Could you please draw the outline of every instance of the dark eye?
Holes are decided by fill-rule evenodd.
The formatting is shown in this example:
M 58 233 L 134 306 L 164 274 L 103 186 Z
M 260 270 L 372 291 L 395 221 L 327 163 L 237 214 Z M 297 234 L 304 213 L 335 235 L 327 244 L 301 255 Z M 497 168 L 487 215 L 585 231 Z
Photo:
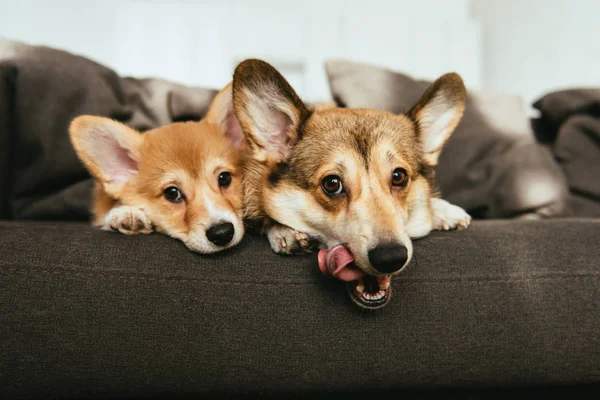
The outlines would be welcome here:
M 392 185 L 394 186 L 401 187 L 405 187 L 408 182 L 408 176 L 406 172 L 407 171 L 402 168 L 397 168 L 393 171 L 392 176 Z
M 343 191 L 343 185 L 341 180 L 338 176 L 334 175 L 330 175 L 325 177 L 322 181 L 321 186 L 325 193 L 331 196 L 340 195 Z
M 225 188 L 229 186 L 231 182 L 232 179 L 231 174 L 230 172 L 223 172 L 219 174 L 218 179 L 219 186 Z
M 164 197 L 169 201 L 174 203 L 178 203 L 182 201 L 183 200 L 183 196 L 181 192 L 178 188 L 174 186 L 169 186 L 171 187 L 166 188 L 163 192 Z

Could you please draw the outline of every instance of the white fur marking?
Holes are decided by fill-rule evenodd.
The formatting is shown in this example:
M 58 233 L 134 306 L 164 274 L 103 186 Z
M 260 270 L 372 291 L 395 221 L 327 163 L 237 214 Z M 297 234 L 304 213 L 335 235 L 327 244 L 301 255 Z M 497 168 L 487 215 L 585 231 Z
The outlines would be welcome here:
M 436 198 L 432 198 L 431 203 L 433 214 L 433 229 L 439 230 L 462 229 L 467 228 L 471 221 L 471 217 L 465 210 L 442 199 Z
M 203 197 L 203 201 L 210 218 L 210 220 L 207 225 L 209 226 L 212 224 L 220 222 L 229 222 L 233 223 L 236 218 L 232 212 L 226 211 L 219 209 L 211 199 L 204 192 Z
M 117 231 L 126 235 L 147 234 L 152 232 L 152 226 L 144 211 L 140 208 L 120 205 L 112 208 L 107 214 L 104 219 L 104 223 L 101 229 L 109 231 Z
M 306 252 L 311 252 L 316 247 L 310 236 L 305 233 L 297 231 L 289 227 L 280 224 L 276 224 L 268 228 L 267 233 L 267 237 L 273 251 L 279 254 L 290 254 Z
M 242 240 L 244 233 L 244 227 L 241 219 L 232 212 L 219 209 L 211 199 L 204 192 L 203 197 L 204 205 L 209 215 L 209 220 L 205 223 L 198 226 L 190 233 L 187 239 L 181 239 L 190 250 L 203 254 L 207 254 L 214 253 L 223 249 L 235 246 Z M 230 243 L 225 246 L 217 246 L 210 242 L 206 236 L 206 230 L 213 225 L 221 222 L 229 222 L 233 224 L 234 228 L 234 235 Z

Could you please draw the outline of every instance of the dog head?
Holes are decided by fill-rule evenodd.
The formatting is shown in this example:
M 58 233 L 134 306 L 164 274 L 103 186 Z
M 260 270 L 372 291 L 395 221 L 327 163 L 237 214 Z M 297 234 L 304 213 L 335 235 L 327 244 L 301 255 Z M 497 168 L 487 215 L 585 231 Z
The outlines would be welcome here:
M 136 131 L 119 122 L 107 118 L 92 116 L 80 116 L 73 121 L 70 127 L 70 134 L 76 153 L 107 195 L 123 204 L 141 208 L 149 218 L 157 231 L 183 241 L 189 249 L 202 253 L 211 253 L 236 245 L 242 238 L 245 230 L 242 222 L 243 204 L 243 189 L 242 178 L 245 155 L 245 140 L 232 108 L 231 84 L 217 95 L 212 104 L 206 118 L 198 122 L 183 122 L 170 124 L 142 133 Z
M 261 211 L 277 222 L 315 237 L 328 249 L 341 243 L 352 253 L 356 265 L 370 276 L 388 276 L 402 270 L 410 261 L 412 254 L 411 238 L 427 234 L 432 226 L 430 199 L 435 194 L 434 169 L 443 146 L 458 123 L 464 111 L 466 92 L 461 78 L 455 73 L 445 74 L 433 83 L 414 107 L 405 114 L 399 115 L 371 109 L 335 109 L 313 110 L 304 104 L 289 84 L 275 68 L 261 60 L 246 60 L 236 68 L 233 82 L 234 108 L 248 140 L 255 169 L 261 171 L 259 180 L 252 185 L 260 188 L 261 193 L 248 199 L 250 214 L 259 215 Z

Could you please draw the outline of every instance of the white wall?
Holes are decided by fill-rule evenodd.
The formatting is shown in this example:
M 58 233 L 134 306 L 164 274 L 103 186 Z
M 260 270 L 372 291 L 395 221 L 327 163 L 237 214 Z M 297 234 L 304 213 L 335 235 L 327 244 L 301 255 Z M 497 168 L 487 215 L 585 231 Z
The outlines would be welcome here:
M 482 80 L 485 88 L 524 95 L 526 104 L 530 104 L 548 91 L 570 87 L 591 86 L 600 86 L 600 1 L 596 0 L 474 0 L 474 16 L 482 22 L 483 75 Z
M 579 86 L 600 86 L 600 0 L 345 0 L 165 0 L 161 1 L 111 0 L 0 0 L 0 36 L 63 48 L 92 58 L 126 75 L 161 77 L 192 85 L 219 87 L 229 81 L 234 64 L 245 57 L 262 57 L 277 64 L 301 94 L 309 101 L 328 100 L 329 92 L 322 64 L 326 58 L 340 57 L 382 65 L 420 77 L 433 78 L 451 69 L 460 72 L 470 86 L 523 95 L 527 105 L 550 90 Z
M 336 57 L 378 64 L 422 78 L 434 78 L 451 70 L 459 71 L 470 87 L 481 87 L 481 68 L 479 24 L 471 19 L 471 0 L 195 0 L 147 1 L 125 0 L 0 0 L 0 36 L 32 43 L 58 47 L 87 56 L 112 68 L 124 75 L 160 77 L 191 85 L 221 87 L 229 81 L 235 64 L 247 57 L 264 58 L 278 66 L 304 98 L 309 101 L 322 101 L 331 99 L 322 62 L 326 59 Z

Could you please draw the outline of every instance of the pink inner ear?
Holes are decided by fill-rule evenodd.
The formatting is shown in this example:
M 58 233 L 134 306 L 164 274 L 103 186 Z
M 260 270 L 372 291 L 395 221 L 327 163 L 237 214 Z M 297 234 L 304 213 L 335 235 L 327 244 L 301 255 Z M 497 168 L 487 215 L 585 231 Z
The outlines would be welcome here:
M 92 154 L 99 167 L 107 178 L 111 181 L 125 182 L 138 172 L 138 163 L 132 157 L 129 150 L 121 146 L 113 136 L 109 134 L 101 134 L 95 136 L 90 144 L 93 149 L 90 153 Z
M 276 154 L 281 157 L 284 156 L 292 145 L 288 130 L 292 123 L 289 117 L 282 111 L 271 109 L 268 113 L 269 118 L 268 123 L 268 140 L 265 149 L 269 154 Z
M 234 146 L 239 147 L 245 147 L 245 137 L 240 123 L 235 114 L 233 107 L 233 103 L 231 101 L 228 106 L 226 118 L 225 123 L 225 136 L 232 142 Z

